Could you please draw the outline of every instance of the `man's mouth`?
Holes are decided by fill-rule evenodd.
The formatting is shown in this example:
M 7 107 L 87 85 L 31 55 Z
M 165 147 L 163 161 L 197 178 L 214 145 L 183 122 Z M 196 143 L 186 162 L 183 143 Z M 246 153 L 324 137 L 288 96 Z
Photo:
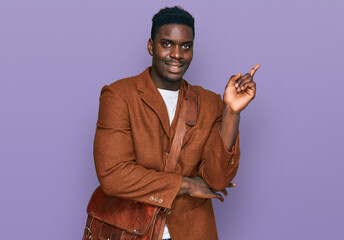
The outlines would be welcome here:
M 181 72 L 184 65 L 183 63 L 171 62 L 165 62 L 165 63 L 167 66 L 168 71 L 172 73 L 179 73 Z

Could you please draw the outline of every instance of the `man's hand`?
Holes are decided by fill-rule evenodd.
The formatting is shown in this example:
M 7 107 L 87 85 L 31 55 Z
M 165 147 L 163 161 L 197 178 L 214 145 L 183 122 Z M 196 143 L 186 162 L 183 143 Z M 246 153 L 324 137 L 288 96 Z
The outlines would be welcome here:
M 208 187 L 205 183 L 202 178 L 198 177 L 191 178 L 187 177 L 183 177 L 183 180 L 182 185 L 177 195 L 188 194 L 193 197 L 202 198 L 216 198 L 220 200 L 220 201 L 224 201 L 223 196 L 219 193 Z M 226 197 L 228 195 L 226 189 L 225 189 L 221 191 Z M 230 187 L 236 187 L 235 183 L 231 183 L 227 186 Z
M 225 105 L 231 113 L 239 114 L 252 100 L 255 96 L 256 90 L 256 84 L 253 80 L 253 76 L 260 66 L 259 63 L 252 68 L 250 72 L 243 75 L 243 77 L 241 73 L 232 76 L 226 86 L 225 91 L 223 96 L 223 100 Z

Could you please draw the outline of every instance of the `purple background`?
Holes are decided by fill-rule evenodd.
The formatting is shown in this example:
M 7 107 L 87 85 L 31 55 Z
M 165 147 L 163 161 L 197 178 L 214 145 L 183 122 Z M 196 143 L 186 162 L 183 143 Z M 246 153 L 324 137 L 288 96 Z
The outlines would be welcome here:
M 149 36 L 152 16 L 163 6 L 181 5 L 196 17 L 196 34 L 194 59 L 185 78 L 193 84 L 197 84 L 221 94 L 230 75 L 248 71 L 257 63 L 263 65 L 254 78 L 257 83 L 257 97 L 243 113 L 240 126 L 242 157 L 238 174 L 235 180 L 238 186 L 230 191 L 230 196 L 224 203 L 214 202 L 220 239 L 250 240 L 325 239 L 343 239 L 344 207 L 343 177 L 344 163 L 343 151 L 344 119 L 342 94 L 343 86 L 344 1 L 277 0 L 205 1 L 118 1 L 62 0 L 56 1 L 38 0 L 24 1 L 6 0 L 0 2 L 0 133 L 1 239 L 81 239 L 86 217 L 85 211 L 91 193 L 98 184 L 93 164 L 92 147 L 98 110 L 98 100 L 101 87 L 120 78 L 139 74 L 152 61 L 145 48 Z

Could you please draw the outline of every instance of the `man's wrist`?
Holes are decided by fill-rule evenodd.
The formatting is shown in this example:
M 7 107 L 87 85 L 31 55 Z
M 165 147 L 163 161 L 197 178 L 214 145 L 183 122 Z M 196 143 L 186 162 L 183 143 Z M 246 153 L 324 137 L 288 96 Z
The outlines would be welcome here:
M 224 105 L 223 110 L 223 116 L 224 116 L 232 118 L 240 118 L 240 115 L 241 111 L 237 112 L 233 111 L 231 107 L 227 105 Z
M 190 189 L 191 183 L 190 185 L 191 178 L 183 176 L 182 179 L 182 183 L 180 189 L 178 193 L 178 196 L 181 195 L 185 194 L 189 194 L 190 193 Z

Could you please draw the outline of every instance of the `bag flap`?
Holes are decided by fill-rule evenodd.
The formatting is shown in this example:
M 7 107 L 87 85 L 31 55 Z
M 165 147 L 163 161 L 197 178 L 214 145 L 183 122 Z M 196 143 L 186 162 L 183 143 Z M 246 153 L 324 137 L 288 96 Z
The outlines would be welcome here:
M 148 230 L 160 211 L 161 207 L 159 207 L 142 203 L 136 201 L 128 200 L 106 195 L 99 186 L 94 192 L 89 202 L 87 209 L 87 214 L 114 227 L 118 228 L 132 234 L 137 235 L 144 235 Z

